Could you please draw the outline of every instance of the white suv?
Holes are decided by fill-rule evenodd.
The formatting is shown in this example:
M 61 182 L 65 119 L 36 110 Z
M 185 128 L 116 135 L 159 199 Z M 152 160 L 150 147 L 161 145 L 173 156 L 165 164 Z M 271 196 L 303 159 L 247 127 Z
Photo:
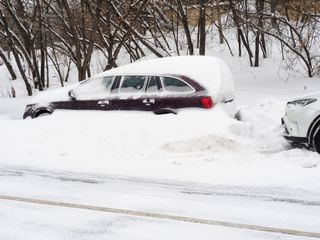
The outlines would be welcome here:
M 320 91 L 294 100 L 287 103 L 285 111 L 285 115 L 282 119 L 282 123 L 285 128 L 284 137 L 289 140 L 295 143 L 301 143 L 314 148 L 320 154 Z

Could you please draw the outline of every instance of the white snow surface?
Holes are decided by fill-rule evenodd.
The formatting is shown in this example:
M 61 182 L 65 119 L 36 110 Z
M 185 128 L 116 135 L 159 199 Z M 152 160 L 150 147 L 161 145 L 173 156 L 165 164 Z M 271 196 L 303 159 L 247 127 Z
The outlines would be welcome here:
M 233 229 L 221 227 L 179 222 L 130 217 L 112 214 L 105 214 L 92 211 L 83 211 L 74 209 L 56 208 L 48 208 L 43 206 L 31 205 L 20 203 L 4 202 L 2 205 L 3 209 L 0 220 L 1 228 L 0 236 L 4 239 L 25 240 L 55 240 L 60 239 L 99 240 L 104 239 L 117 240 L 122 239 L 139 240 L 144 239 L 161 240 L 165 239 L 172 240 L 180 239 L 191 240 L 198 239 L 209 240 L 213 239 L 226 240 L 274 240 L 278 239 L 285 240 L 309 240 L 310 238 L 260 232 L 258 231 L 249 231 L 241 229 Z
M 291 147 L 281 136 L 282 129 L 280 123 L 286 102 L 320 90 L 320 78 L 309 79 L 298 71 L 304 72 L 300 66 L 295 66 L 293 70 L 283 69 L 284 65 L 276 45 L 269 46 L 268 59 L 263 59 L 260 68 L 249 68 L 247 58 L 229 57 L 229 52 L 216 42 L 216 36 L 208 37 L 208 54 L 221 58 L 231 69 L 236 85 L 236 101 L 244 120 L 240 122 L 228 117 L 219 106 L 211 111 L 183 111 L 176 115 L 155 116 L 151 113 L 129 112 L 59 111 L 52 115 L 32 120 L 22 120 L 23 109 L 29 101 L 52 101 L 67 97 L 67 91 L 78 85 L 39 94 L 34 98 L 0 99 L 0 194 L 12 195 L 128 209 L 190 216 L 235 222 L 319 232 L 320 155 L 310 150 Z M 181 239 L 235 239 L 275 239 L 302 240 L 307 238 L 170 221 L 145 219 L 80 210 L 41 206 L 1 200 L 0 217 L 0 239 Z M 24 82 L 20 79 L 11 82 L 18 96 L 26 95 Z M 91 67 L 92 73 L 98 73 L 104 65 L 98 56 L 94 56 Z M 73 66 L 68 84 L 77 81 L 77 73 Z M 186 193 L 172 187 L 174 183 L 190 191 Z M 1 78 L 8 78 L 8 74 L 0 72 Z M 235 50 L 238 46 L 234 40 L 231 44 Z M 129 62 L 129 58 L 123 58 L 122 63 Z M 113 180 L 108 180 L 108 176 L 112 176 Z M 169 183 L 169 188 L 162 183 Z M 118 179 L 128 179 L 122 182 Z M 57 80 L 56 87 L 60 85 Z
M 11 95 L 11 78 L 9 73 L 4 64 L 0 66 L 0 74 L 1 78 L 0 85 L 0 98 L 4 98 L 11 97 L 12 93 Z
M 218 105 L 210 111 L 202 110 L 185 110 L 176 115 L 156 115 L 146 112 L 55 111 L 52 115 L 34 119 L 22 120 L 23 108 L 30 98 L 0 99 L 0 156 L 1 194 L 30 197 L 104 206 L 182 215 L 244 223 L 319 232 L 319 211 L 318 207 L 320 188 L 320 155 L 310 150 L 293 148 L 281 137 L 280 119 L 287 101 L 320 89 L 320 79 L 308 79 L 297 73 L 283 73 L 274 66 L 280 62 L 269 59 L 259 68 L 249 68 L 243 59 L 222 57 L 233 71 L 236 85 L 236 100 L 244 121 L 232 120 Z M 0 238 L 7 239 L 105 239 L 178 239 L 182 236 L 187 239 L 308 239 L 299 237 L 194 224 L 142 219 L 125 216 L 51 207 L 9 202 L 1 200 Z M 140 184 L 144 181 L 177 183 L 196 193 L 187 197 L 171 188 L 157 190 Z M 84 176 L 92 176 L 93 180 L 116 175 L 115 179 L 138 179 L 138 186 L 129 181 L 126 187 L 120 186 L 113 187 L 108 182 L 91 186 Z M 46 100 L 49 93 L 53 96 L 64 95 L 69 87 L 38 95 Z M 299 199 L 303 204 L 290 203 L 291 199 Z M 194 186 L 209 186 L 203 192 Z M 263 200 L 254 197 L 260 192 Z M 214 189 L 218 194 L 210 194 Z M 274 196 L 280 200 L 274 202 Z
M 237 121 L 227 116 L 218 106 L 211 111 L 190 110 L 182 111 L 177 115 L 158 116 L 145 112 L 109 112 L 87 111 L 57 111 L 52 115 L 36 119 L 21 120 L 22 114 L 22 104 L 27 98 L 20 100 L 0 100 L 0 130 L 1 134 L 0 147 L 0 166 L 6 166 L 64 171 L 120 175 L 147 178 L 166 179 L 214 184 L 262 186 L 280 186 L 320 191 L 320 158 L 318 154 L 309 150 L 292 148 L 281 136 L 282 129 L 279 121 L 284 112 L 285 102 L 295 97 L 320 89 L 319 79 L 307 79 L 296 73 L 286 76 L 289 80 L 283 79 L 283 72 L 279 72 L 275 67 L 276 61 L 272 59 L 265 61 L 261 68 L 249 68 L 243 59 L 220 56 L 227 62 L 235 77 L 237 105 L 241 108 L 244 121 Z

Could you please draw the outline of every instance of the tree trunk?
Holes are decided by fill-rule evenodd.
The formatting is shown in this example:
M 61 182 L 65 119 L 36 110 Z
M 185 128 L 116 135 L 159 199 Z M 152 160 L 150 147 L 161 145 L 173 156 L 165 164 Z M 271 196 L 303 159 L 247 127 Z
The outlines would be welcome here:
M 32 94 L 32 90 L 30 85 L 26 76 L 18 54 L 15 46 L 11 32 L 9 28 L 8 23 L 1 10 L 0 8 L 0 17 L 3 23 L 5 32 L 6 32 L 9 46 L 13 54 L 17 64 L 22 77 L 26 86 L 26 89 L 29 96 L 33 95 Z
M 259 61 L 260 45 L 260 30 L 257 30 L 256 34 L 255 43 L 255 56 L 254 67 L 259 67 Z
M 255 46 L 255 56 L 254 67 L 258 67 L 259 66 L 260 48 L 260 41 L 261 31 L 263 31 L 263 22 L 262 17 L 261 15 L 264 9 L 264 0 L 256 0 L 256 5 L 258 20 L 258 28 L 256 33 Z M 265 47 L 265 43 L 262 44 L 264 44 L 263 46 Z M 263 51 L 264 53 L 265 56 L 265 51 Z M 263 36 L 263 40 L 264 42 L 264 38 Z M 264 48 L 263 50 L 265 50 Z
M 247 51 L 249 57 L 250 65 L 253 66 L 252 59 L 253 55 L 248 42 L 247 41 L 241 29 L 241 26 L 240 19 L 237 13 L 233 0 L 229 0 L 229 6 L 231 10 L 233 17 L 234 22 L 237 29 L 238 36 L 239 54 L 241 57 L 241 40 L 244 45 Z
M 194 48 L 193 44 L 189 27 L 188 20 L 187 12 L 184 11 L 182 2 L 180 1 L 182 0 L 177 0 L 178 11 L 180 16 L 180 18 L 182 22 L 185 33 L 186 36 L 189 53 L 190 55 L 194 55 Z
M 205 55 L 206 45 L 205 47 L 206 41 L 206 26 L 205 5 L 205 0 L 200 0 L 200 4 L 199 21 L 199 54 L 201 55 Z
M 26 76 L 22 65 L 19 57 L 18 54 L 17 54 L 15 49 L 12 49 L 12 51 L 16 61 L 18 67 L 21 75 L 24 81 L 28 95 L 28 96 L 32 96 L 32 92 L 31 85 L 30 85 Z
M 217 14 L 218 29 L 219 33 L 219 40 L 220 44 L 223 44 L 224 42 L 224 38 L 222 24 L 221 15 L 222 15 L 220 7 L 220 0 L 216 0 Z
M 263 31 L 261 34 L 261 42 L 260 40 L 261 44 L 261 48 L 263 53 L 263 58 L 267 58 L 267 51 L 266 44 L 265 35 Z
M 238 47 L 238 54 L 240 58 L 242 55 L 242 44 L 240 34 L 240 29 L 238 29 L 237 33 Z
M 0 56 L 4 62 L 11 76 L 12 81 L 13 80 L 17 79 L 17 77 L 10 62 L 7 58 L 3 52 L 3 51 L 0 47 Z

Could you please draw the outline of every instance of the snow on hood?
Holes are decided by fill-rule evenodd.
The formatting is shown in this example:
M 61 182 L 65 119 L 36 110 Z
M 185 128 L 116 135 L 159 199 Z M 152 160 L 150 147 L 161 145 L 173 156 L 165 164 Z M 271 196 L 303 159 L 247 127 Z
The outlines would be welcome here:
M 51 102 L 58 101 L 62 101 L 70 99 L 69 95 L 68 97 L 68 92 L 72 89 L 78 86 L 79 86 L 80 83 L 76 83 L 66 87 L 58 88 L 60 89 L 51 90 L 39 93 L 33 97 L 32 98 L 28 104 L 36 104 L 34 103 L 45 104 Z
M 311 92 L 307 94 L 300 96 L 297 98 L 294 99 L 297 100 L 307 98 L 320 98 L 320 91 L 313 91 L 315 92 Z

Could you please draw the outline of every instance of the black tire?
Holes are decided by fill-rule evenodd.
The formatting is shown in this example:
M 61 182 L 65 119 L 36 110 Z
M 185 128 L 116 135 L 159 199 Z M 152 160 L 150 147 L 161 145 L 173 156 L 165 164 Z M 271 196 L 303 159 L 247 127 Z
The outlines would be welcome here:
M 312 144 L 315 151 L 320 154 L 320 126 L 318 126 L 314 132 L 312 139 Z

